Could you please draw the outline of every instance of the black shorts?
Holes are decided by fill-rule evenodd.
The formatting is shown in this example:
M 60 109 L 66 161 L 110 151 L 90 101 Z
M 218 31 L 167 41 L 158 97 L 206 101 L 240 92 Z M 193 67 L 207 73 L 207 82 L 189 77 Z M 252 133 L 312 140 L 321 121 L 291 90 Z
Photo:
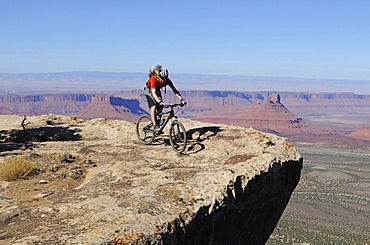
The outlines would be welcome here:
M 159 103 L 156 101 L 154 99 L 151 95 L 145 94 L 145 96 L 146 96 L 149 108 L 154 107 L 152 106 L 157 106 L 155 107 L 159 108 Z M 157 95 L 160 98 L 162 98 L 160 90 L 158 90 Z
M 148 103 L 148 107 L 151 108 L 151 107 L 159 105 L 151 96 L 145 95 Z

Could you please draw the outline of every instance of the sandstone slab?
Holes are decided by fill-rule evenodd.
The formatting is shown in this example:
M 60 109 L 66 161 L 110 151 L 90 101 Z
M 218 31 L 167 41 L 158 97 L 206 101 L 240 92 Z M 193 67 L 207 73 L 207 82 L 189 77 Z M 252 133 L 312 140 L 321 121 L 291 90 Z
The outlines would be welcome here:
M 134 123 L 98 119 L 83 121 L 70 117 L 58 116 L 58 125 L 46 125 L 49 115 L 28 118 L 30 133 L 42 133 L 36 129 L 49 130 L 55 134 L 57 129 L 65 135 L 43 137 L 42 140 L 27 143 L 25 148 L 15 143 L 17 135 L 23 132 L 19 125 L 23 117 L 10 116 L 2 131 L 3 145 L 0 149 L 0 159 L 16 156 L 25 156 L 33 159 L 40 167 L 39 173 L 24 179 L 11 182 L 1 182 L 0 195 L 0 244 L 34 244 L 202 244 L 244 244 L 248 242 L 262 243 L 267 240 L 289 200 L 291 194 L 299 180 L 302 163 L 302 158 L 292 145 L 284 138 L 249 128 L 210 124 L 180 118 L 186 127 L 189 140 L 187 150 L 181 155 L 174 152 L 169 145 L 166 132 L 151 145 L 143 145 L 136 139 Z M 41 179 L 47 181 L 40 184 Z

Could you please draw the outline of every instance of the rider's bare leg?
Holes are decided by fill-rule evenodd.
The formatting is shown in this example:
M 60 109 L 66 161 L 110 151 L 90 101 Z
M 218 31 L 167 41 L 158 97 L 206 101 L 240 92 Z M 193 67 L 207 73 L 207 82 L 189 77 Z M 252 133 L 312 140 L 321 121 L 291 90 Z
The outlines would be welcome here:
M 157 119 L 156 115 L 157 113 L 156 106 L 152 106 L 150 109 L 150 111 L 151 119 L 154 125 L 155 125 L 159 124 L 157 123 Z

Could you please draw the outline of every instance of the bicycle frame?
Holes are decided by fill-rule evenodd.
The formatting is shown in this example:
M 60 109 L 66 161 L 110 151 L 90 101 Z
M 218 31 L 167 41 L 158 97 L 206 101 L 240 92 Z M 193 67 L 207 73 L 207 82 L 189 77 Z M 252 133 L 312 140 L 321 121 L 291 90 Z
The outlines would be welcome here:
M 174 112 L 174 108 L 178 106 L 185 106 L 182 104 L 174 104 L 170 105 L 165 105 L 164 108 L 170 108 L 170 111 L 158 113 L 155 115 L 158 116 L 161 118 L 160 125 L 160 131 L 164 131 L 163 130 L 167 124 L 171 119 L 175 118 L 176 121 L 177 119 L 177 117 Z M 147 129 L 145 129 L 146 132 L 150 132 L 152 133 L 155 131 L 147 127 Z M 164 116 L 166 117 L 162 122 L 162 117 Z M 149 125 L 150 127 L 152 126 L 150 125 Z
M 174 115 L 174 111 L 173 108 L 180 105 L 181 107 L 181 104 L 173 104 L 175 105 L 170 105 L 163 107 L 166 108 L 171 108 L 170 111 L 158 113 L 157 116 L 159 116 L 161 118 L 160 125 L 160 129 L 163 130 L 169 121 L 173 118 L 175 118 L 177 121 L 177 116 Z M 162 118 L 165 117 L 165 119 Z
M 149 144 L 153 142 L 157 135 L 163 134 L 163 130 L 166 126 L 170 120 L 172 121 L 170 125 L 169 132 L 169 141 L 172 147 L 176 152 L 181 153 L 185 150 L 187 141 L 186 130 L 183 124 L 178 121 L 174 111 L 174 107 L 181 106 L 181 107 L 187 104 L 182 104 L 165 105 L 164 108 L 170 108 L 169 111 L 157 113 L 156 116 L 160 117 L 161 121 L 160 122 L 159 129 L 153 129 L 153 123 L 151 119 L 148 115 L 142 115 L 138 120 L 136 126 L 136 134 L 139 140 L 144 144 Z

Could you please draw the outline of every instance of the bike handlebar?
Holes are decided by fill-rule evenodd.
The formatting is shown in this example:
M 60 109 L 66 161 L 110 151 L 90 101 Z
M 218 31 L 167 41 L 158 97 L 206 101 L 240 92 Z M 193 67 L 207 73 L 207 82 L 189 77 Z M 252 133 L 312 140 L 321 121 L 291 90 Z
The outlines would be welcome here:
M 176 104 L 168 105 L 164 105 L 164 108 L 173 108 L 178 106 L 182 107 L 186 105 L 186 101 L 185 103 Z

